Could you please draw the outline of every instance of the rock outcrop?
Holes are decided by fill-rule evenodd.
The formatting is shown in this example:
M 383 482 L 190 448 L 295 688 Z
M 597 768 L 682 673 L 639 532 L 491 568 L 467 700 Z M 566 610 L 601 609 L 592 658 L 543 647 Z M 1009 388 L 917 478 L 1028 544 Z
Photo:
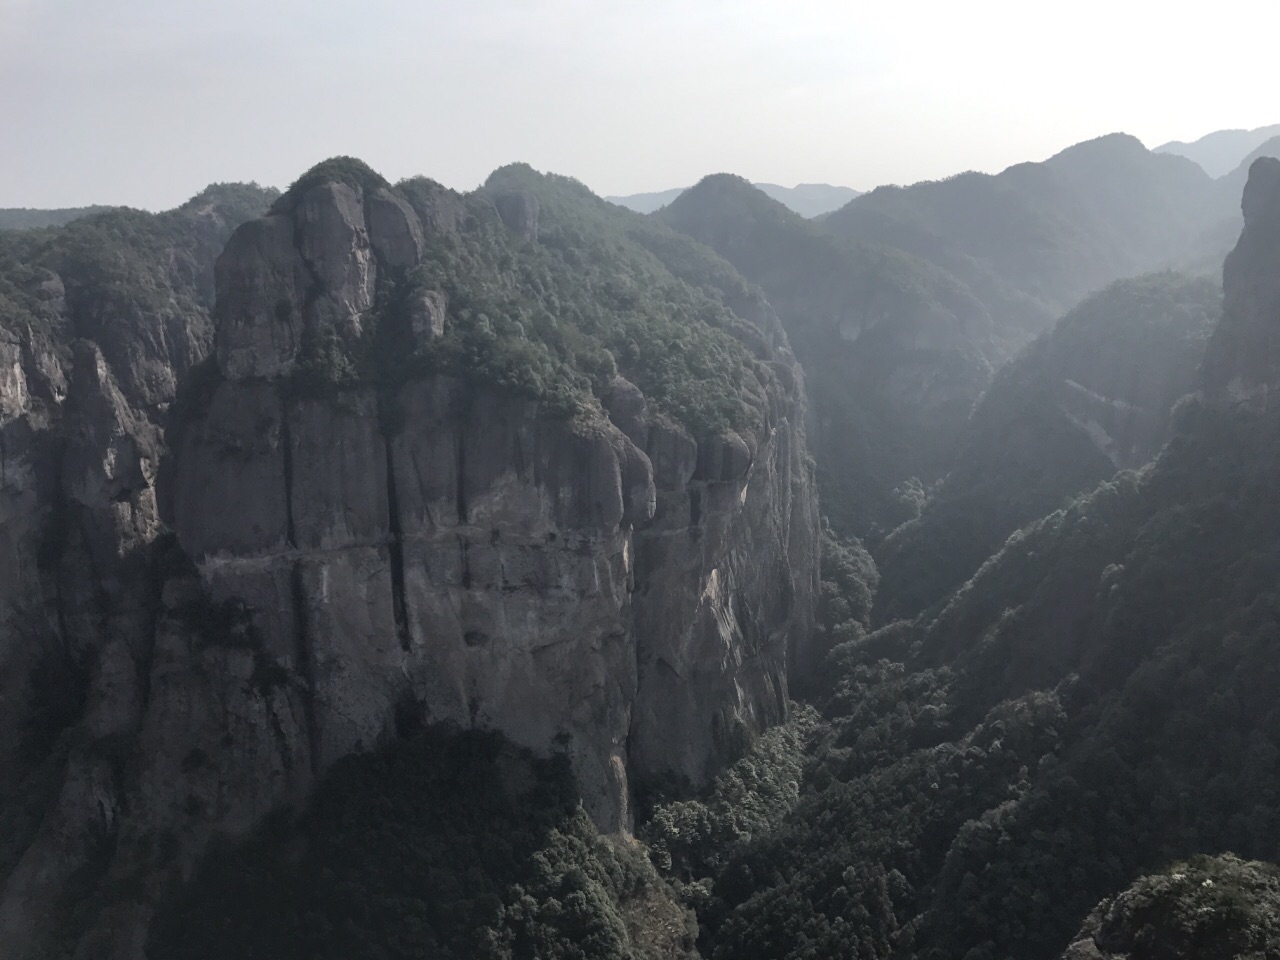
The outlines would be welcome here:
M 1280 300 L 1280 199 L 1280 160 L 1263 156 L 1252 164 L 1242 198 L 1244 229 L 1236 246 L 1226 260 L 1222 271 L 1225 295 L 1223 318 L 1209 343 L 1202 370 L 1203 391 L 1208 402 L 1261 410 L 1274 409 L 1280 385 L 1280 318 L 1275 309 Z
M 23 340 L 0 341 L 0 377 L 6 378 L 0 508 L 21 521 L 4 525 L 0 568 L 9 596 L 20 596 L 52 527 L 30 504 L 46 462 L 59 502 L 50 614 L 40 627 L 84 679 L 45 768 L 57 791 L 16 849 L 0 901 L 0 938 L 22 951 L 56 939 L 60 905 L 98 890 L 102 909 L 77 938 L 79 955 L 141 960 L 156 899 L 193 874 L 212 839 L 244 835 L 275 809 L 301 803 L 335 761 L 431 723 L 497 729 L 522 746 L 569 754 L 586 809 L 603 829 L 628 830 L 635 782 L 656 778 L 702 783 L 755 732 L 786 716 L 789 670 L 813 667 L 806 645 L 816 576 L 816 502 L 803 433 L 803 379 L 773 314 L 733 318 L 732 332 L 755 354 L 741 395 L 752 427 L 698 431 L 680 424 L 620 372 L 601 389 L 601 405 L 567 412 L 433 352 L 472 295 L 423 253 L 433 243 L 452 249 L 472 207 L 431 184 L 407 194 L 362 175 L 305 180 L 230 237 L 215 269 L 214 333 L 181 362 L 179 396 L 113 363 L 113 350 L 85 343 L 41 366 Z M 532 250 L 549 202 L 506 190 L 476 201 Z M 42 415 L 58 422 L 56 454 L 24 461 L 23 445 Z M 5 664 L 26 679 L 35 662 L 31 640 L 5 638 Z M 21 726 L 26 683 L 16 683 L 3 720 Z M 57 408 L 40 397 L 71 383 Z

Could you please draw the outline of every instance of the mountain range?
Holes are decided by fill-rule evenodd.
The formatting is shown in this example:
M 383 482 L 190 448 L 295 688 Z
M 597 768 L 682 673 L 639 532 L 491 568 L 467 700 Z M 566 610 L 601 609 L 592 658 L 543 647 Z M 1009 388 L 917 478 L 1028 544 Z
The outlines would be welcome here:
M 284 190 L 216 183 L 162 214 L 115 208 L 25 218 L 0 232 L 0 726 L 0 952 L 14 960 L 418 960 L 814 960 L 1215 960 L 1280 952 L 1280 713 L 1275 702 L 1280 583 L 1280 139 L 1225 139 L 1240 156 L 1216 177 L 1191 159 L 1116 133 L 1004 171 L 873 190 L 813 218 L 738 176 L 712 174 L 645 215 L 594 195 L 580 182 L 513 163 L 464 194 L 420 176 L 393 183 L 351 156 L 322 160 Z
M 1193 160 L 1211 176 L 1220 177 L 1239 167 L 1250 154 L 1267 141 L 1280 136 L 1280 123 L 1248 130 L 1238 129 L 1215 131 L 1191 142 L 1172 141 L 1153 148 L 1155 152 L 1175 154 Z
M 80 208 L 50 209 L 11 208 L 0 208 L 0 230 L 33 229 L 54 226 L 62 226 L 76 219 L 93 214 L 107 211 L 111 207 L 101 206 L 91 206 Z

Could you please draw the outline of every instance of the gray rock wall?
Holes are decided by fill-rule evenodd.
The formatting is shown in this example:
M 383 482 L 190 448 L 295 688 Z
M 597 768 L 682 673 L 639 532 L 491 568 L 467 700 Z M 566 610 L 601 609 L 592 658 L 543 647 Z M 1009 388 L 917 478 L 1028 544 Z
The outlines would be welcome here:
M 1280 160 L 1264 156 L 1252 164 L 1242 200 L 1244 229 L 1236 246 L 1225 261 L 1223 272 L 1224 300 L 1223 318 L 1210 341 L 1201 372 L 1205 397 L 1211 402 L 1266 410 L 1275 406 L 1280 390 L 1280 316 L 1276 316 L 1276 304 L 1280 302 L 1280 265 L 1275 256 L 1280 247 Z

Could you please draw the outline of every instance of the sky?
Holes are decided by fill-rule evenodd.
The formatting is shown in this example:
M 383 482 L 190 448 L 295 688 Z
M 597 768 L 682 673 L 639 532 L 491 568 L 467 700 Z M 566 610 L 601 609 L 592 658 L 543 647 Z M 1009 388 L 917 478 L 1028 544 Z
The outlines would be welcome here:
M 1046 158 L 1067 145 L 1114 131 L 1133 133 L 1150 146 L 1222 129 L 1280 123 L 1274 52 L 1280 9 L 1258 0 L 1217 0 L 1213 4 L 1116 0 L 1047 4 L 1026 0 L 878 0 L 409 0 L 0 0 L 0 206 L 57 207 L 104 203 L 165 210 L 214 181 L 247 180 L 283 187 L 320 159 L 339 154 L 357 155 L 392 180 L 422 173 L 456 189 L 473 189 L 496 167 L 515 161 L 576 177 L 602 195 L 686 186 L 707 173 L 727 171 L 774 183 L 826 182 L 866 189 Z

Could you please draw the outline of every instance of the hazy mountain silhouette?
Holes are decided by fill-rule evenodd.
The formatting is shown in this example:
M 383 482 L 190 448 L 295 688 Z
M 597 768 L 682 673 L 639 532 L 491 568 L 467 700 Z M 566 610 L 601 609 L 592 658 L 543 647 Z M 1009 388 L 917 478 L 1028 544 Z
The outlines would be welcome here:
M 1238 167 L 1250 153 L 1266 141 L 1280 135 L 1280 123 L 1250 130 L 1238 129 L 1215 131 L 1191 142 L 1172 141 L 1155 147 L 1153 152 L 1175 154 L 1186 157 L 1197 163 L 1212 177 L 1222 177 Z
M 832 212 L 860 195 L 860 191 L 848 187 L 808 183 L 787 187 L 770 183 L 755 183 L 756 187 L 772 198 L 804 217 L 811 218 Z M 669 204 L 689 188 L 676 188 L 663 191 L 622 196 L 612 196 L 605 198 L 640 213 L 651 213 Z
M 906 187 L 884 186 L 863 195 L 821 221 L 823 227 L 846 239 L 887 243 L 939 265 L 966 283 L 990 311 L 1004 356 L 1009 356 L 1088 294 L 1119 278 L 1182 265 L 1203 258 L 1203 233 L 1232 214 L 1239 202 L 1221 193 L 1210 176 L 1186 158 L 1152 153 L 1131 135 L 1113 134 L 1070 147 L 1044 162 L 1018 164 L 994 175 L 971 172 Z M 1231 240 L 1224 240 L 1220 255 L 1228 250 Z
M 1233 203 L 1239 199 L 1248 180 L 1250 168 L 1255 161 L 1262 157 L 1271 157 L 1280 159 L 1280 133 L 1277 133 L 1246 155 L 1234 169 L 1218 178 L 1219 189 L 1222 194 Z M 1239 220 L 1233 221 L 1238 233 Z
M 93 214 L 113 209 L 108 206 L 95 205 L 81 208 L 48 209 L 28 208 L 0 208 L 0 230 L 23 229 L 30 229 L 64 225 L 72 221 Z

